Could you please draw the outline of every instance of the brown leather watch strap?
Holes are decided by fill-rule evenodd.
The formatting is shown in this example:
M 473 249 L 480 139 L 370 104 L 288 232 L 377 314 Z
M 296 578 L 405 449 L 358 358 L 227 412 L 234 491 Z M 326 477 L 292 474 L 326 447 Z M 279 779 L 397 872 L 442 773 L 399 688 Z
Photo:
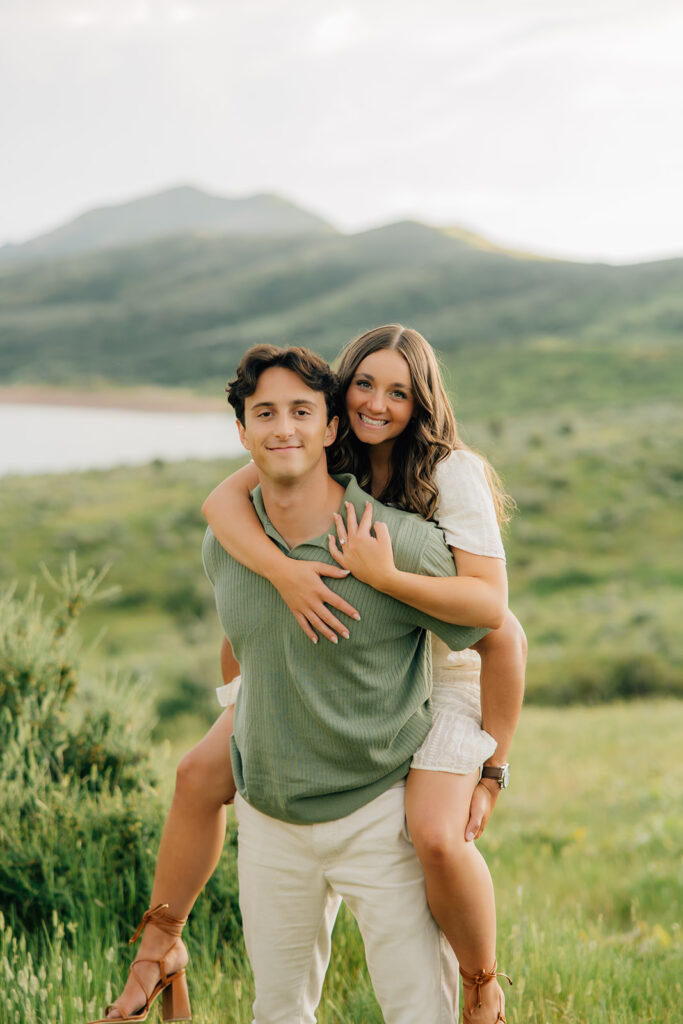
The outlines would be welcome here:
M 501 789 L 507 788 L 509 781 L 509 763 L 499 767 L 493 766 L 483 766 L 481 774 L 481 778 L 493 779 L 498 782 Z

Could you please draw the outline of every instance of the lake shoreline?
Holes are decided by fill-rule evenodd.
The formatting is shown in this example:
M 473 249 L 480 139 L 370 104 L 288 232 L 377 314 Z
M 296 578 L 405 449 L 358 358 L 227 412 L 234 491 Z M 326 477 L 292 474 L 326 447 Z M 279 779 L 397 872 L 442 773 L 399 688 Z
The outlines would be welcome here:
M 53 396 L 44 389 L 27 390 L 22 394 L 23 402 L 17 401 L 16 391 L 12 390 L 11 401 L 0 401 L 0 436 L 9 442 L 0 446 L 0 478 L 15 474 L 36 476 L 54 472 L 73 472 L 146 464 L 156 461 L 178 461 L 232 457 L 242 451 L 234 424 L 234 417 L 226 407 L 197 406 L 192 400 L 194 396 L 115 392 L 110 393 L 62 391 Z
M 67 406 L 77 408 L 101 408 L 155 412 L 206 413 L 228 411 L 227 400 L 218 396 L 203 395 L 172 388 L 117 388 L 105 387 L 100 390 L 96 388 L 58 387 L 35 385 L 0 385 L 0 404 Z

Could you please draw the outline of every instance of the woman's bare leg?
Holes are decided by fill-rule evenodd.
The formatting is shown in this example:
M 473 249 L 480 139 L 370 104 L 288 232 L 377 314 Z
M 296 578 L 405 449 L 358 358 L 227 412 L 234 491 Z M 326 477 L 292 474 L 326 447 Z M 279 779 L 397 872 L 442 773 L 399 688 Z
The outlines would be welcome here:
M 433 915 L 452 947 L 461 966 L 469 973 L 490 970 L 495 960 L 496 932 L 496 918 L 493 882 L 485 861 L 474 843 L 464 839 L 473 790 L 479 779 L 479 772 L 466 775 L 411 769 L 406 784 L 406 814 L 411 837 L 425 872 L 427 895 Z M 483 1022 L 496 1021 L 500 998 L 500 989 L 496 982 L 492 982 L 481 988 L 482 1006 L 470 1020 Z
M 235 788 L 230 759 L 230 737 L 233 731 L 234 708 L 230 707 L 223 712 L 203 739 L 182 758 L 177 770 L 175 792 L 162 834 L 157 861 L 150 906 L 162 903 L 168 904 L 168 914 L 180 920 L 187 917 L 197 897 L 216 867 L 223 847 L 225 835 L 225 805 L 234 798 Z M 157 927 L 152 921 L 144 928 L 137 959 L 158 960 L 175 941 Z M 135 975 L 131 974 L 121 995 L 117 1001 L 125 1014 L 132 1014 L 144 1004 L 145 997 Z M 187 953 L 183 941 L 177 939 L 167 960 L 167 973 L 180 969 L 187 962 Z M 159 971 L 154 963 L 139 964 L 136 970 L 147 991 L 151 991 L 159 979 Z M 110 1020 L 122 1015 L 115 1009 L 110 1012 Z

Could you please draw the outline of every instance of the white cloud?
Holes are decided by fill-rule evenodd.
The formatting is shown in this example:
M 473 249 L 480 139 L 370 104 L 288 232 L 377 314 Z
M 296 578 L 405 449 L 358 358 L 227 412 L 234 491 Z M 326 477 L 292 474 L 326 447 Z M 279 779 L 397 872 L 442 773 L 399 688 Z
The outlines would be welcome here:
M 59 20 L 68 27 L 79 28 L 98 26 L 114 29 L 167 23 L 183 25 L 196 19 L 200 13 L 196 4 L 185 3 L 169 4 L 160 0 L 135 0 L 131 2 L 106 3 L 102 0 L 94 0 L 89 5 L 79 8 L 62 8 Z
M 360 20 L 356 11 L 351 8 L 342 8 L 324 16 L 312 26 L 309 39 L 309 46 L 313 52 L 324 54 L 338 51 L 350 46 L 357 37 L 360 24 Z
M 171 22 L 177 24 L 185 24 L 198 18 L 198 11 L 194 8 L 188 5 L 176 5 L 171 8 L 167 16 Z
M 65 15 L 65 21 L 67 25 L 76 29 L 85 28 L 97 24 L 99 19 L 95 12 L 86 10 L 76 10 Z

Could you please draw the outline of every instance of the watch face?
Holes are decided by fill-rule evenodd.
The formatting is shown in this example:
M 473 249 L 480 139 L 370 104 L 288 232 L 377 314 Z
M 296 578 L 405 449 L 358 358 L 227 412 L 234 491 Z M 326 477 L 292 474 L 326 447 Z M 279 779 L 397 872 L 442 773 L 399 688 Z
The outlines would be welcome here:
M 502 769 L 502 775 L 500 781 L 501 788 L 507 788 L 509 785 L 510 775 L 509 764 L 505 764 Z

